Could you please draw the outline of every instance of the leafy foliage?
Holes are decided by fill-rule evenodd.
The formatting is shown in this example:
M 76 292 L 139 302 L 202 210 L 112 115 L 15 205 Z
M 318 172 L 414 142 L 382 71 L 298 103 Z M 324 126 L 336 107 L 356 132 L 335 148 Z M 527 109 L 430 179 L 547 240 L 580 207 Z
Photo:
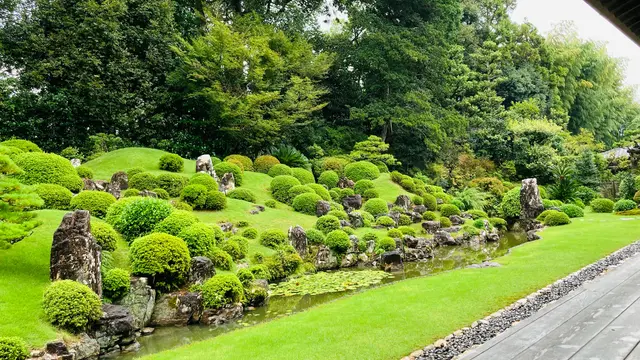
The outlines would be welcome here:
M 271 292 L 272 296 L 285 296 L 314 295 L 353 290 L 378 284 L 384 279 L 391 276 L 391 275 L 383 271 L 371 270 L 363 271 L 350 271 L 320 272 L 310 275 L 305 275 L 271 286 Z
M 114 203 L 116 202 L 116 198 L 110 193 L 102 191 L 83 191 L 71 199 L 70 205 L 71 209 L 88 210 L 92 216 L 103 218 L 107 213 L 108 208 Z
M 191 260 L 186 243 L 181 239 L 171 235 L 160 233 L 154 233 L 134 240 L 130 249 L 131 270 L 134 275 L 145 276 L 149 277 L 154 287 L 159 290 L 164 291 L 170 291 L 182 285 L 187 278 Z
M 75 333 L 83 330 L 102 316 L 101 303 L 100 298 L 87 286 L 71 280 L 54 281 L 44 292 L 43 309 L 46 317 L 52 324 Z

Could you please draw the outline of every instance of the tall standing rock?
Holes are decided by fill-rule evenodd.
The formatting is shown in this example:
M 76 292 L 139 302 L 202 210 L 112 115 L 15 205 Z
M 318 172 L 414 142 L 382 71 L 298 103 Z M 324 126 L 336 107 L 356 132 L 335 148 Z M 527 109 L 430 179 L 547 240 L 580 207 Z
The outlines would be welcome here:
M 410 209 L 411 205 L 411 200 L 409 197 L 409 196 L 403 194 L 398 196 L 395 201 L 395 205 L 396 205 L 404 209 L 405 211 Z
M 522 180 L 522 185 L 520 193 L 521 219 L 535 219 L 544 209 L 544 208 L 537 184 L 536 178 L 531 178 Z
M 235 188 L 235 179 L 233 173 L 225 173 L 222 177 L 219 182 L 219 191 L 224 193 L 225 195 L 229 192 L 234 190 Z
M 121 191 L 128 189 L 128 176 L 124 171 L 120 171 L 113 174 L 111 180 L 109 184 L 108 190 L 112 195 L 118 199 L 120 198 Z
M 288 232 L 289 240 L 291 244 L 296 250 L 299 255 L 303 258 L 308 255 L 308 243 L 306 233 L 304 229 L 298 225 L 294 227 L 290 227 Z
M 101 270 L 101 248 L 90 233 L 90 213 L 85 210 L 77 210 L 72 213 L 66 213 L 59 227 L 54 233 L 50 259 L 50 277 L 51 281 L 70 279 L 86 285 L 100 296 L 102 295 Z
M 219 181 L 215 171 L 213 167 L 214 166 L 210 155 L 206 154 L 199 156 L 196 161 L 196 173 L 200 173 L 200 172 L 209 174 L 212 177 L 218 182 Z

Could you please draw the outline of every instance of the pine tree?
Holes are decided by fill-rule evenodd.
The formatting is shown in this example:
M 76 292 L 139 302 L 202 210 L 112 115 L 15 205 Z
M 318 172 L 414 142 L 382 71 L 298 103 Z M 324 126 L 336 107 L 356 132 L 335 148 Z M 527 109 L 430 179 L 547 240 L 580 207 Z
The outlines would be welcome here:
M 590 151 L 583 151 L 577 158 L 575 164 L 575 173 L 578 180 L 582 185 L 589 187 L 593 189 L 597 189 L 600 184 L 598 167 L 597 167 L 594 154 Z

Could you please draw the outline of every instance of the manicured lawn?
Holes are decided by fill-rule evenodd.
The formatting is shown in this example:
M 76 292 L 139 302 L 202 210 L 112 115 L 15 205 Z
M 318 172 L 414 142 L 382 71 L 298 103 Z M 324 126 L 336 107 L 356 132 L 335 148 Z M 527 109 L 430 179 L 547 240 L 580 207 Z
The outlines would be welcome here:
M 391 181 L 389 173 L 382 173 L 379 178 L 373 181 L 375 185 L 376 191 L 377 189 L 381 198 L 389 202 L 394 203 L 397 197 L 398 196 L 403 194 L 413 196 L 397 184 Z
M 168 152 L 160 150 L 148 148 L 123 148 L 105 154 L 95 159 L 84 164 L 94 171 L 94 179 L 103 180 L 110 180 L 114 172 L 121 171 L 125 171 L 131 168 L 138 167 L 155 174 L 165 173 L 167 171 L 159 170 L 159 158 Z M 184 171 L 181 173 L 189 176 L 195 173 L 195 160 L 184 159 Z
M 264 359 L 397 359 L 485 316 L 581 268 L 640 238 L 640 218 L 623 218 L 613 215 L 588 213 L 585 218 L 575 219 L 571 225 L 543 230 L 543 239 L 513 249 L 510 254 L 498 260 L 503 266 L 498 268 L 462 269 L 427 277 L 415 278 L 348 296 L 301 313 L 230 333 L 214 338 L 150 356 L 144 359 L 242 359 L 258 357 Z

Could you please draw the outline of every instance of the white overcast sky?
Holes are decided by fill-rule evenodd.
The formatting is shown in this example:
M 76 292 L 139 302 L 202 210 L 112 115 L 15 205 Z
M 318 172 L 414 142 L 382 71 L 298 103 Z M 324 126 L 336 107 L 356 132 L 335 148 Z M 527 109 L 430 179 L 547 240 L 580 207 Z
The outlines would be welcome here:
M 609 54 L 614 57 L 626 59 L 625 83 L 636 87 L 636 99 L 640 98 L 640 50 L 640 46 L 637 45 L 583 0 L 518 0 L 517 8 L 511 15 L 512 19 L 517 22 L 529 21 L 533 24 L 545 35 L 557 24 L 563 21 L 569 21 L 573 22 L 581 38 L 602 42 L 606 42 Z

